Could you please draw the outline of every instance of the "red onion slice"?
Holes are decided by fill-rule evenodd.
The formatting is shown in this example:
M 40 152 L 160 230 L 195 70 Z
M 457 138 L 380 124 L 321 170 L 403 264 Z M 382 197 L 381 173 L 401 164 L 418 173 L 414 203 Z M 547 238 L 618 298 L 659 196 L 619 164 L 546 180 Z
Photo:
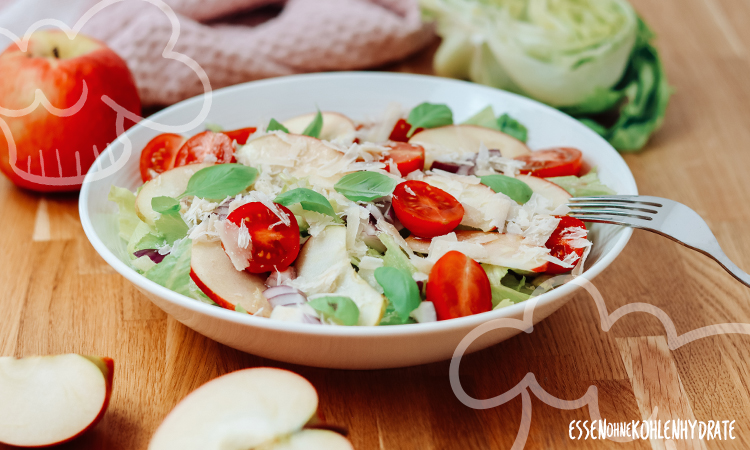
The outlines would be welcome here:
M 276 296 L 268 299 L 270 305 L 274 308 L 278 306 L 290 306 L 306 304 L 307 300 L 303 293 L 292 293 L 290 294 L 285 294 Z
M 289 294 L 296 294 L 301 292 L 295 288 L 290 286 L 282 285 L 278 286 L 271 287 L 265 290 L 263 294 L 266 298 L 270 299 L 277 296 Z
M 164 258 L 169 254 L 167 253 L 161 255 L 157 249 L 145 249 L 139 250 L 132 254 L 138 258 L 144 256 L 148 256 L 154 263 L 158 264 L 162 262 Z

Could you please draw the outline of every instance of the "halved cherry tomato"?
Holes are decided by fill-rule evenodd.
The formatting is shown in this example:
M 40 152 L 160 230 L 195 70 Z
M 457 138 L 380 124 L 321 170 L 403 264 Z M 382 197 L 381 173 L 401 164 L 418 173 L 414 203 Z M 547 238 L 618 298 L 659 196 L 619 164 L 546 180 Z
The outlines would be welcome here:
M 251 202 L 237 208 L 228 215 L 227 219 L 239 227 L 244 223 L 251 237 L 252 255 L 248 266 L 245 270 L 251 273 L 260 273 L 272 271 L 282 271 L 289 267 L 297 257 L 300 248 L 299 227 L 294 215 L 284 206 L 278 204 L 274 205 L 289 218 L 289 225 L 285 225 L 277 215 L 261 202 Z
M 257 127 L 250 127 L 234 130 L 221 132 L 226 135 L 231 139 L 235 141 L 241 145 L 245 145 L 249 136 L 257 131 Z
M 546 243 L 545 246 L 551 250 L 550 254 L 558 259 L 563 260 L 571 253 L 576 253 L 580 259 L 583 254 L 585 249 L 571 246 L 572 242 L 578 238 L 572 238 L 569 234 L 578 230 L 576 229 L 581 229 L 585 230 L 585 225 L 583 221 L 569 216 L 558 216 L 561 220 L 557 227 Z M 561 274 L 570 272 L 573 268 L 565 268 L 555 263 L 549 262 L 545 272 L 552 274 Z
M 392 204 L 397 217 L 402 224 L 412 233 L 417 236 L 427 238 L 444 235 L 452 231 L 460 224 L 464 214 L 464 207 L 452 195 L 423 181 L 409 180 L 398 185 L 394 190 Z
M 440 258 L 431 270 L 426 289 L 426 297 L 435 307 L 438 320 L 444 320 L 467 316 L 492 310 L 492 294 L 489 279 L 481 265 L 472 259 L 457 251 L 450 251 Z
M 564 176 L 578 176 L 581 170 L 582 164 L 582 153 L 578 150 L 574 148 L 553 148 L 549 149 L 535 151 L 528 155 L 519 156 L 515 159 L 526 162 L 526 166 L 520 170 L 522 174 L 529 174 L 542 178 Z
M 178 167 L 190 164 L 206 162 L 212 162 L 218 164 L 231 162 L 233 157 L 234 149 L 233 141 L 226 134 L 209 131 L 205 131 L 192 137 L 180 148 L 175 157 L 174 167 Z
M 150 141 L 143 149 L 140 158 L 140 171 L 143 182 L 149 181 L 157 176 L 173 167 L 175 155 L 186 140 L 182 135 L 168 133 L 157 136 Z
M 422 146 L 399 142 L 391 142 L 384 145 L 392 149 L 385 155 L 381 161 L 386 162 L 386 171 L 391 171 L 389 160 L 395 163 L 400 174 L 404 176 L 414 171 L 424 169 L 425 155 L 425 151 Z
M 399 119 L 395 125 L 388 139 L 392 141 L 403 142 L 408 142 L 409 138 L 408 136 L 412 126 L 408 123 L 406 119 Z M 417 128 L 413 134 L 415 134 L 423 130 L 425 128 Z

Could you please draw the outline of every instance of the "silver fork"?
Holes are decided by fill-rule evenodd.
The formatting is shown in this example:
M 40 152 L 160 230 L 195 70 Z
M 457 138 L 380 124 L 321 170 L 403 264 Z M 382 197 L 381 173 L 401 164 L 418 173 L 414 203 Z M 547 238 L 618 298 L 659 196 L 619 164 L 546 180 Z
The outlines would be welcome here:
M 571 216 L 587 222 L 591 222 L 620 225 L 650 231 L 671 239 L 687 247 L 705 254 L 716 261 L 735 278 L 750 288 L 750 276 L 743 271 L 726 256 L 717 240 L 704 220 L 692 209 L 680 203 L 663 198 L 638 195 L 615 195 L 611 196 L 579 197 L 570 199 Z

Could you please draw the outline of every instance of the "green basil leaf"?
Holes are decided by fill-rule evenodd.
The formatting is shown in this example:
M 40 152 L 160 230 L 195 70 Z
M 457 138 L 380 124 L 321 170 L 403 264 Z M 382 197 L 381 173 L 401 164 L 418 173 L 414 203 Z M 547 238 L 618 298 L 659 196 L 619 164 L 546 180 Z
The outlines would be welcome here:
M 301 135 L 309 136 L 315 138 L 319 138 L 322 131 L 323 125 L 323 118 L 322 114 L 319 109 L 317 113 L 313 120 L 305 129 Z
M 190 178 L 186 191 L 179 198 L 190 196 L 195 196 L 200 198 L 220 200 L 230 196 L 236 195 L 244 191 L 254 183 L 258 175 L 258 171 L 254 168 L 238 164 L 218 164 L 201 169 Z
M 153 210 L 159 213 L 163 213 L 171 211 L 180 211 L 180 205 L 179 201 L 171 197 L 165 196 L 161 196 L 152 198 L 151 205 Z
M 334 189 L 352 201 L 359 201 L 368 202 L 387 195 L 392 194 L 398 183 L 396 180 L 378 172 L 360 171 L 345 175 L 335 184 Z
M 359 310 L 356 304 L 347 296 L 323 296 L 312 299 L 308 302 L 310 306 L 320 313 L 323 317 L 341 325 L 352 326 L 357 325 L 359 318 Z
M 420 305 L 421 301 L 417 284 L 410 274 L 406 271 L 390 267 L 380 267 L 375 270 L 374 274 L 375 278 L 384 290 L 384 294 L 391 304 L 401 320 L 405 321 L 409 319 L 409 314 Z
M 179 239 L 186 237 L 189 230 L 189 228 L 180 215 L 178 211 L 169 211 L 161 213 L 160 217 L 155 222 L 155 226 L 158 232 L 166 238 L 166 243 L 170 245 Z
M 274 119 L 272 118 L 269 123 L 268 127 L 266 129 L 267 132 L 277 131 L 281 131 L 285 133 L 289 133 L 289 131 L 285 126 Z
M 453 124 L 453 117 L 451 109 L 447 105 L 441 104 L 422 103 L 413 109 L 408 116 L 407 121 L 412 127 L 406 137 L 411 137 L 418 128 L 436 128 Z
M 480 126 L 486 128 L 494 129 L 499 131 L 498 122 L 493 109 L 491 106 L 488 106 L 481 111 L 465 121 L 461 124 Z
M 339 219 L 327 198 L 321 194 L 310 189 L 304 188 L 297 188 L 279 195 L 275 198 L 274 202 L 282 205 L 288 207 L 297 203 L 301 204 L 302 208 L 309 211 L 313 211 Z
M 494 191 L 498 193 L 503 193 L 515 201 L 520 204 L 524 204 L 529 201 L 534 191 L 524 182 L 518 179 L 498 174 L 493 174 L 480 177 L 481 183 L 489 187 Z
M 500 131 L 513 137 L 524 143 L 528 141 L 528 131 L 526 127 L 507 114 L 504 114 L 497 118 L 497 128 Z

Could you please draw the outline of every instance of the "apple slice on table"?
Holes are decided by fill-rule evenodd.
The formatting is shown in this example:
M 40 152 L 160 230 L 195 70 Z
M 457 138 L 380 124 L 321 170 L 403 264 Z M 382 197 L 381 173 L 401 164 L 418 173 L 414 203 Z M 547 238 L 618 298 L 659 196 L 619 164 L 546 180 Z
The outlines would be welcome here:
M 553 210 L 560 206 L 567 204 L 572 196 L 565 190 L 556 184 L 541 178 L 530 175 L 521 175 L 516 178 L 524 182 L 531 188 L 533 192 L 542 196 L 550 200 L 553 203 L 551 209 Z
M 198 171 L 211 165 L 209 164 L 194 164 L 173 168 L 163 173 L 143 185 L 136 198 L 135 205 L 135 209 L 138 216 L 145 222 L 153 226 L 155 221 L 159 218 L 159 213 L 153 210 L 151 202 L 154 197 L 166 196 L 175 198 L 185 192 L 190 178 Z
M 257 275 L 236 269 L 219 242 L 205 242 L 193 241 L 191 249 L 191 269 L 190 276 L 199 288 L 210 298 L 220 306 L 235 311 L 238 304 L 249 313 L 265 317 L 270 317 L 272 308 L 263 294 L 266 287 L 262 278 Z
M 352 120 L 342 114 L 333 112 L 322 112 L 323 122 L 323 126 L 319 138 L 323 140 L 332 141 L 338 139 L 350 142 L 354 142 L 356 126 Z M 317 113 L 310 113 L 287 120 L 282 123 L 292 134 L 301 134 L 314 119 Z
M 486 251 L 486 257 L 476 258 L 477 262 L 495 265 L 521 271 L 538 273 L 546 270 L 548 263 L 544 258 L 549 252 L 545 247 L 526 246 L 522 248 L 524 238 L 520 235 L 491 232 L 473 231 L 455 231 L 458 242 L 481 245 Z M 409 235 L 406 241 L 410 248 L 417 253 L 428 254 L 431 240 Z
M 460 157 L 478 152 L 482 143 L 489 149 L 499 149 L 503 157 L 513 158 L 531 153 L 530 149 L 522 142 L 502 132 L 474 125 L 451 125 L 442 127 L 425 130 L 415 134 L 410 138 L 408 142 L 423 146 L 426 152 L 425 159 L 425 168 L 430 168 L 433 162 L 441 156 L 454 154 Z
M 331 295 L 335 295 L 348 297 L 359 307 L 359 326 L 373 326 L 379 323 L 385 310 L 386 302 L 385 297 L 374 289 L 363 279 L 359 275 L 351 265 L 346 245 L 346 228 L 342 226 L 329 226 L 319 234 L 308 239 L 301 251 L 295 264 L 298 277 L 312 281 L 317 280 L 324 276 L 334 276 Z M 336 274 L 328 270 L 334 270 L 334 266 L 340 268 Z M 316 294 L 320 292 L 309 292 L 308 295 Z
M 18 359 L 11 357 L 0 357 L 0 443 L 26 447 L 42 447 L 69 441 L 96 425 L 105 413 L 111 396 L 114 368 L 113 360 L 109 358 L 67 354 L 63 355 L 30 357 Z
M 303 377 L 285 370 L 270 368 L 255 368 L 236 371 L 209 381 L 184 398 L 166 417 L 153 436 L 149 445 L 149 450 L 173 450 L 246 449 L 258 448 L 269 449 L 343 450 L 352 448 L 346 439 L 332 431 L 320 430 L 303 430 L 304 426 L 317 418 L 318 398 L 315 388 Z

